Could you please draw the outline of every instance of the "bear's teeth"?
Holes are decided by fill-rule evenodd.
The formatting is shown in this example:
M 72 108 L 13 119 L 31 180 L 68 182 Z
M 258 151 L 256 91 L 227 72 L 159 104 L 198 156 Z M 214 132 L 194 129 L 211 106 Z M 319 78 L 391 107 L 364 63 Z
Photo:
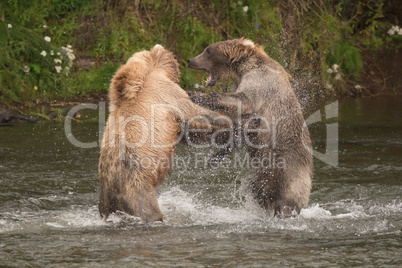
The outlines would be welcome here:
M 212 80 L 212 76 L 210 72 L 206 81 L 206 86 L 208 86 Z

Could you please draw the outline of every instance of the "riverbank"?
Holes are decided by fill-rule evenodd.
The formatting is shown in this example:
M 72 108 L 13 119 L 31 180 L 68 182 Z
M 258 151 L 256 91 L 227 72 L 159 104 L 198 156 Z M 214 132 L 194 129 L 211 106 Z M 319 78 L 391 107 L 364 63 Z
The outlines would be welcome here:
M 355 85 L 350 80 L 348 83 L 349 89 L 341 92 L 329 91 L 320 83 L 317 75 L 312 79 L 304 78 L 300 73 L 293 75 L 290 79 L 303 111 L 306 117 L 321 107 L 326 103 L 345 98 L 373 98 L 381 96 L 402 96 L 402 77 L 400 73 L 402 69 L 402 53 L 397 50 L 384 50 L 379 52 L 378 58 L 369 53 L 364 54 L 364 66 L 361 76 L 360 83 Z M 7 104 L 0 103 L 0 124 L 5 124 L 23 122 L 34 122 L 46 120 L 64 120 L 64 117 L 72 107 L 81 103 L 98 103 L 102 101 L 108 102 L 107 89 L 100 92 L 79 93 L 79 94 L 65 98 L 51 98 L 45 101 L 39 99 L 34 102 L 15 102 Z M 222 91 L 221 86 L 215 86 L 209 91 Z M 206 90 L 202 87 L 197 89 L 193 88 L 190 90 Z
M 59 100 L 53 100 L 48 102 L 24 104 L 16 104 L 7 106 L 0 104 L 0 125 L 5 124 L 25 122 L 52 121 L 63 121 L 66 115 L 73 106 L 83 103 L 96 103 L 104 102 L 108 103 L 108 98 L 107 93 L 99 93 L 97 94 L 90 94 L 87 96 L 79 96 L 67 99 Z M 327 103 L 337 100 L 348 98 L 354 99 L 365 98 L 373 98 L 389 96 L 402 97 L 402 91 L 395 91 L 394 88 L 388 87 L 378 90 L 378 94 L 358 96 L 338 96 L 334 95 L 330 96 L 306 95 L 306 89 L 304 92 L 302 87 L 295 90 L 297 96 L 302 107 L 303 112 L 306 117 Z M 80 115 L 76 113 L 75 118 L 79 119 Z M 396 77 L 396 79 L 400 79 L 400 77 Z
M 67 99 L 61 100 L 53 100 L 48 102 L 24 104 L 16 104 L 7 106 L 0 104 L 0 124 L 6 124 L 24 122 L 53 121 L 62 121 L 72 107 L 79 104 L 84 103 L 98 103 L 102 101 L 108 102 L 107 93 L 100 93 L 98 94 L 91 94 L 87 96 L 83 97 L 75 97 Z M 75 118 L 79 120 L 79 114 L 74 114 Z

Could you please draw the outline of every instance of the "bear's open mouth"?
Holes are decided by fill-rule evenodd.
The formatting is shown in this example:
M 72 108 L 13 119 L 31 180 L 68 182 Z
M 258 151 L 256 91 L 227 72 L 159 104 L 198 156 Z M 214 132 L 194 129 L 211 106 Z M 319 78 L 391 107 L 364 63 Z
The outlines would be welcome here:
M 208 72 L 208 76 L 206 80 L 206 87 L 214 86 L 216 83 L 217 82 L 215 78 L 210 71 L 204 69 L 204 71 Z
M 194 64 L 194 61 L 189 60 L 189 62 L 188 67 L 192 69 L 204 71 L 208 73 L 208 76 L 206 80 L 206 87 L 212 86 L 216 84 L 216 78 L 215 80 L 212 74 L 209 70 L 205 68 L 201 68 Z
M 213 86 L 216 84 L 216 80 L 214 78 L 212 74 L 209 70 L 205 69 L 197 69 L 200 70 L 204 71 L 208 73 L 208 76 L 205 83 L 206 83 L 206 87 Z

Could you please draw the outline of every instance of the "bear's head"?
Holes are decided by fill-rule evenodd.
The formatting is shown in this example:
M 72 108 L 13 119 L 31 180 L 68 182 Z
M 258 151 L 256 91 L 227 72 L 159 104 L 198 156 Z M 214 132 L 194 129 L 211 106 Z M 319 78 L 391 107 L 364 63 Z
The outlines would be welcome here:
M 149 51 L 142 51 L 134 53 L 123 67 L 135 75 L 139 77 L 144 77 L 152 71 L 158 70 L 160 71 L 164 71 L 166 75 L 172 82 L 177 83 L 179 82 L 179 65 L 177 61 L 174 57 L 172 53 L 167 50 L 161 45 L 157 44 Z M 136 79 L 133 75 L 132 79 Z
M 261 47 L 255 44 L 250 40 L 242 38 L 243 39 L 237 39 L 219 42 L 210 45 L 199 55 L 188 60 L 188 67 L 193 69 L 206 71 L 209 75 L 206 82 L 206 86 L 214 86 L 218 81 L 236 76 L 236 67 L 257 53 L 263 51 Z
M 172 53 L 167 50 L 162 46 L 158 44 L 157 44 L 150 50 L 149 55 L 149 65 L 151 65 L 151 68 L 157 68 L 161 69 L 165 71 L 167 76 L 172 82 L 177 83 L 179 82 L 178 77 L 179 79 L 179 65 L 177 61 L 174 57 Z
M 142 89 L 144 81 L 150 72 L 155 71 L 160 71 L 170 80 L 175 83 L 179 83 L 179 65 L 173 54 L 160 45 L 156 45 L 149 51 L 142 51 L 134 53 L 129 59 L 126 64 L 119 68 L 112 80 L 109 92 L 110 104 L 110 111 L 112 111 L 119 106 L 122 101 L 129 99 L 134 100 Z

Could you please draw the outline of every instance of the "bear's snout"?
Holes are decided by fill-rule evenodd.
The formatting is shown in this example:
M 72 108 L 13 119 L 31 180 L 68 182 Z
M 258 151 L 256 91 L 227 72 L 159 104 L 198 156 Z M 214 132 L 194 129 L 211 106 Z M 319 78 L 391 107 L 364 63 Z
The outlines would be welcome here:
M 188 68 L 201 70 L 201 68 L 199 66 L 199 59 L 198 61 L 196 57 L 194 58 L 192 58 L 188 59 L 187 64 L 188 62 L 187 66 Z

